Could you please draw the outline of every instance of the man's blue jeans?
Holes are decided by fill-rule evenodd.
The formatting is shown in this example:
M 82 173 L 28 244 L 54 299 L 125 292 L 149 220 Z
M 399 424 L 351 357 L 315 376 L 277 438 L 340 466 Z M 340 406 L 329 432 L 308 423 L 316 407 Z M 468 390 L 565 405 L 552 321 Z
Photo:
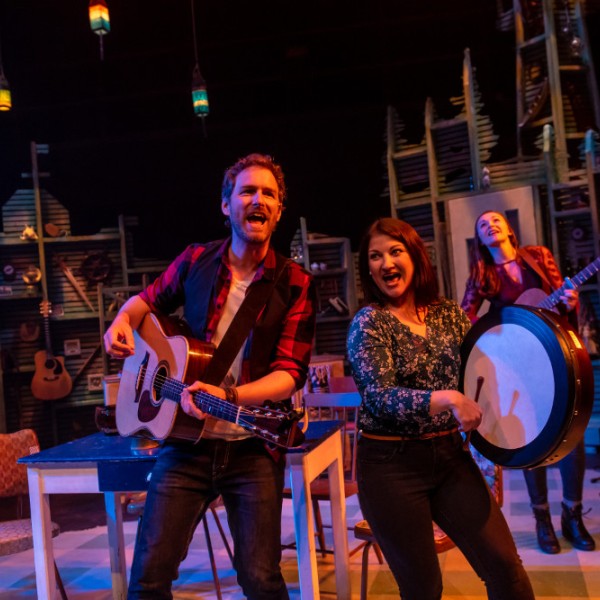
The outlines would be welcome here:
M 369 523 L 396 580 L 403 600 L 439 600 L 442 596 L 442 578 L 434 541 L 432 521 L 436 522 L 460 549 L 481 579 L 485 582 L 489 600 L 533 600 L 534 594 L 506 522 L 481 473 L 469 452 L 462 449 L 462 437 L 456 433 L 426 440 L 396 441 L 381 441 L 360 437 L 358 444 L 358 481 L 360 505 L 364 516 Z
M 212 501 L 222 495 L 234 544 L 234 563 L 239 583 L 246 597 L 255 600 L 287 600 L 289 596 L 280 570 L 281 550 L 281 519 L 283 483 L 285 459 L 274 460 L 260 440 L 253 438 L 241 441 L 201 440 L 197 445 L 168 443 L 161 450 L 153 471 L 141 526 L 136 543 L 129 587 L 129 598 L 170 599 L 172 582 L 177 579 L 179 565 L 186 555 L 196 527 Z

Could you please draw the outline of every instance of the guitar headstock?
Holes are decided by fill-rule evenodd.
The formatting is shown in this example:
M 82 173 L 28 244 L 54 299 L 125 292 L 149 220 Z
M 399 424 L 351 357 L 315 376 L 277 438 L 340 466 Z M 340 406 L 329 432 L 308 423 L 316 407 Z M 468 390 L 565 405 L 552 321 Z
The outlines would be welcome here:
M 41 315 L 45 318 L 49 317 L 52 313 L 52 309 L 51 302 L 47 300 L 42 300 L 40 304 L 40 311 Z

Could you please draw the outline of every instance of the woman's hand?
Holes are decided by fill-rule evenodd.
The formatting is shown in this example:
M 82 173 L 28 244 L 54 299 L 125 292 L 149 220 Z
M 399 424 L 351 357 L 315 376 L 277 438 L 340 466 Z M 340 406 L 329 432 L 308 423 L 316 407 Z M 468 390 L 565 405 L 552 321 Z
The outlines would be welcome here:
M 579 293 L 577 291 L 569 278 L 565 278 L 565 288 L 563 293 L 560 297 L 561 302 L 565 305 L 568 311 L 574 310 L 578 302 Z
M 198 408 L 193 399 L 192 394 L 199 391 L 205 392 L 220 399 L 225 400 L 225 394 L 224 389 L 197 381 L 185 388 L 184 388 L 181 394 L 181 400 L 180 404 L 181 408 L 186 414 L 199 420 L 204 420 L 208 415 Z
M 459 425 L 461 431 L 467 432 L 477 428 L 481 424 L 482 418 L 482 411 L 480 406 L 473 400 L 467 397 L 463 394 L 455 390 L 443 390 L 432 392 L 431 399 L 430 413 L 433 415 L 446 410 L 451 410 Z

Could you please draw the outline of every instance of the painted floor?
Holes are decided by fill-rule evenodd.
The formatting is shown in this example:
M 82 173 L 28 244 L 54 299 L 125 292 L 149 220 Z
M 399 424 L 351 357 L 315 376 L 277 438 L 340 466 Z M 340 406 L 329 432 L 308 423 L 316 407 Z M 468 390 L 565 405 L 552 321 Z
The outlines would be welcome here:
M 562 551 L 559 555 L 547 555 L 538 550 L 535 538 L 534 525 L 521 471 L 504 470 L 504 511 L 536 593 L 537 600 L 600 600 L 600 550 L 593 552 L 576 551 L 561 537 Z M 110 600 L 111 596 L 106 527 L 101 525 L 79 531 L 66 531 L 54 539 L 56 561 L 70 600 Z M 188 556 L 181 566 L 179 579 L 174 587 L 174 598 L 216 599 L 203 531 L 198 529 Z M 460 552 L 455 548 L 439 555 L 444 579 L 444 600 L 483 600 L 487 597 L 483 586 Z M 20 600 L 36 598 L 33 551 L 29 550 L 18 554 L 0 558 L 0 600 Z M 223 544 L 212 519 L 208 516 L 224 600 L 237 600 L 243 598 Z M 584 501 L 585 510 L 592 509 L 583 519 L 600 549 L 600 481 L 594 482 L 600 475 L 598 470 L 586 470 Z M 379 566 L 375 554 L 370 552 L 368 597 L 380 600 L 398 598 L 398 590 L 385 564 Z M 336 598 L 332 555 L 318 558 L 322 598 Z M 286 549 L 283 553 L 282 567 L 292 599 L 300 599 L 295 551 Z M 558 469 L 549 469 L 548 474 L 553 522 L 560 538 L 560 478 Z M 359 598 L 361 570 L 361 551 L 351 556 L 351 571 L 353 598 Z M 284 501 L 283 542 L 292 542 L 293 526 L 290 500 Z M 131 564 L 136 526 L 135 520 L 124 523 L 127 548 L 127 565 Z M 347 505 L 348 524 L 352 525 L 361 518 L 356 497 L 349 499 Z M 349 531 L 350 548 L 358 543 Z M 322 510 L 325 523 L 328 515 L 325 503 Z M 224 513 L 221 522 L 226 526 Z

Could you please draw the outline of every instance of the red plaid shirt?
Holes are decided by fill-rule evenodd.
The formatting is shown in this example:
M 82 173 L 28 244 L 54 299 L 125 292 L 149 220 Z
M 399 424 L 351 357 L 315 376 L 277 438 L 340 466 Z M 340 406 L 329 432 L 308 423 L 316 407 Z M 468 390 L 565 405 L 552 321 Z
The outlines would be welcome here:
M 183 305 L 186 319 L 192 330 L 192 334 L 210 343 L 222 314 L 232 278 L 227 252 L 230 239 L 223 241 L 215 256 L 219 263 L 215 281 L 197 281 L 191 288 L 188 276 L 193 266 L 206 249 L 206 245 L 196 244 L 188 246 L 153 283 L 140 293 L 140 297 L 148 304 L 153 312 L 170 314 Z M 304 385 L 311 352 L 315 325 L 315 292 L 311 275 L 296 263 L 288 261 L 288 284 L 290 292 L 290 299 L 276 346 L 271 354 L 270 371 L 281 370 L 288 372 L 294 380 L 298 389 Z M 255 275 L 253 282 L 263 278 L 273 278 L 276 262 L 275 251 L 270 247 L 267 254 Z M 249 382 L 249 348 L 245 349 L 241 383 Z M 206 309 L 197 310 L 205 305 Z

